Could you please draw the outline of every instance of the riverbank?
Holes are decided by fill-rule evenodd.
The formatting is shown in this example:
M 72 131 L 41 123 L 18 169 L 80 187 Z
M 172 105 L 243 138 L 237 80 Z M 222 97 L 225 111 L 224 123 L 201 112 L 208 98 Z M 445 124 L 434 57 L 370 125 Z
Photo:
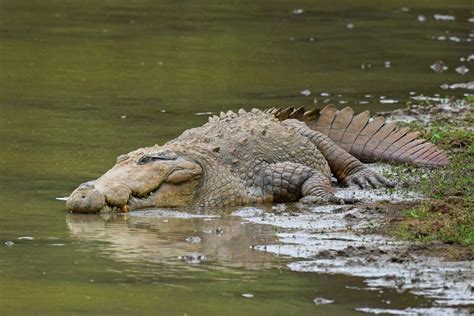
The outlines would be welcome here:
M 423 136 L 447 151 L 451 159 L 450 165 L 440 169 L 417 168 L 412 166 L 393 166 L 382 164 L 370 164 L 369 167 L 382 173 L 398 184 L 394 189 L 380 189 L 336 188 L 336 195 L 342 197 L 354 197 L 362 201 L 353 205 L 304 207 L 299 205 L 274 205 L 271 213 L 258 212 L 254 209 L 237 214 L 248 222 L 275 226 L 278 244 L 255 245 L 256 250 L 296 258 L 288 266 L 291 271 L 349 275 L 363 278 L 368 287 L 351 290 L 382 291 L 387 288 L 401 292 L 408 291 L 432 300 L 431 307 L 418 309 L 381 308 L 375 304 L 359 310 L 368 313 L 428 314 L 470 314 L 474 305 L 473 280 L 473 193 L 473 137 L 472 100 L 418 100 L 404 109 L 381 113 L 388 120 L 395 120 L 422 132 Z
M 474 180 L 474 129 L 473 100 L 467 98 L 463 100 L 425 100 L 420 103 L 410 105 L 405 109 L 382 114 L 391 120 L 403 121 L 411 128 L 421 132 L 422 136 L 448 152 L 451 162 L 448 166 L 440 169 L 429 170 L 407 166 L 400 166 L 392 168 L 393 179 L 398 181 L 406 189 L 420 192 L 426 199 L 401 205 L 392 205 L 388 207 L 389 211 L 386 223 L 377 231 L 406 240 L 421 242 L 417 249 L 429 254 L 441 256 L 449 259 L 468 260 L 474 260 L 474 200 L 473 196 Z

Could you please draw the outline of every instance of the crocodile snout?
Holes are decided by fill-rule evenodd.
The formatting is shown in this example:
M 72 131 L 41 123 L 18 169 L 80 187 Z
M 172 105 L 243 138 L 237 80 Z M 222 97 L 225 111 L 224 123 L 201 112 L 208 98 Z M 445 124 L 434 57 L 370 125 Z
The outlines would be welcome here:
M 90 181 L 79 186 L 69 197 L 66 203 L 67 208 L 74 213 L 95 213 L 100 211 L 106 204 L 105 195 L 95 188 L 94 184 Z

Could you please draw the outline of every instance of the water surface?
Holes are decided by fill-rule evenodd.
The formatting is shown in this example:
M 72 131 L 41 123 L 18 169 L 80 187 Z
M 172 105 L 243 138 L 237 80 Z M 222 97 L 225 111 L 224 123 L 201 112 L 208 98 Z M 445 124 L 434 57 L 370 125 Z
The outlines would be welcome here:
M 108 1 L 0 0 L 0 201 L 0 314 L 55 314 L 88 312 L 118 314 L 159 313 L 167 315 L 252 314 L 266 315 L 311 314 L 320 311 L 329 314 L 353 313 L 360 307 L 387 307 L 387 301 L 397 308 L 429 306 L 429 301 L 404 293 L 354 290 L 350 287 L 364 287 L 363 279 L 340 276 L 289 272 L 286 267 L 287 259 L 250 250 L 252 243 L 264 243 L 273 237 L 272 228 L 242 223 L 236 218 L 148 219 L 137 222 L 131 218 L 68 217 L 63 203 L 53 198 L 68 195 L 77 184 L 97 177 L 113 164 L 116 156 L 139 147 L 164 142 L 190 127 L 202 124 L 207 118 L 194 113 L 251 107 L 336 104 L 375 111 L 401 107 L 414 95 L 462 97 L 473 90 L 440 88 L 444 84 L 472 82 L 471 72 L 461 76 L 454 68 L 464 65 L 472 69 L 472 27 L 472 1 L 298 1 L 183 2 L 169 1 Z M 186 256 L 197 252 L 207 256 L 199 264 L 186 261 Z M 442 60 L 449 70 L 437 74 L 429 67 Z M 314 305 L 314 297 L 333 299 L 335 304 Z M 184 239 L 197 235 L 204 240 L 199 244 L 190 244 Z M 454 20 L 435 20 L 434 14 L 453 16 Z M 221 236 L 212 231 L 219 227 L 224 228 Z M 4 241 L 14 241 L 13 247 L 4 246 Z M 245 293 L 255 294 L 253 298 L 241 297 Z

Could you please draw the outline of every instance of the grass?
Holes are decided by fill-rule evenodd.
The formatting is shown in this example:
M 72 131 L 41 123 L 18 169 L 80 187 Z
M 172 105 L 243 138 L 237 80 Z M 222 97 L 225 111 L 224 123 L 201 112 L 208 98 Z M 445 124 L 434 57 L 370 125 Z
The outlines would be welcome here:
M 433 122 L 430 128 L 413 123 L 408 125 L 413 129 L 421 131 L 426 138 L 448 152 L 451 162 L 448 166 L 439 169 L 425 170 L 406 166 L 400 167 L 394 171 L 398 174 L 406 177 L 407 169 L 411 174 L 415 173 L 417 181 L 406 181 L 406 187 L 412 190 L 421 191 L 428 199 L 402 212 L 402 218 L 387 228 L 388 232 L 402 239 L 419 241 L 423 242 L 440 241 L 447 243 L 455 243 L 466 246 L 474 250 L 474 200 L 473 196 L 474 184 L 474 132 L 467 127 L 474 126 L 474 119 L 471 115 L 454 123 L 445 121 Z

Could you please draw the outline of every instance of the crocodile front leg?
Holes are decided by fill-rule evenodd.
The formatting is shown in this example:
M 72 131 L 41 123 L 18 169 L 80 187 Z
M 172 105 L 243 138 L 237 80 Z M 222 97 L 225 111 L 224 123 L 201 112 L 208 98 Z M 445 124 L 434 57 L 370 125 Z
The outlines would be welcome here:
M 393 187 L 394 185 L 380 174 L 369 169 L 360 161 L 339 146 L 327 136 L 319 132 L 310 129 L 302 122 L 295 120 L 287 120 L 282 123 L 293 129 L 300 134 L 308 138 L 321 152 L 329 163 L 331 170 L 340 183 L 347 185 L 352 184 L 356 184 L 362 188 L 365 188 L 369 186 L 376 188 L 380 186 L 384 186 Z
M 336 197 L 331 186 L 330 179 L 319 171 L 298 163 L 288 162 L 270 164 L 262 169 L 263 194 L 275 202 L 285 202 L 300 201 L 308 203 L 331 203 L 344 204 L 344 200 Z

